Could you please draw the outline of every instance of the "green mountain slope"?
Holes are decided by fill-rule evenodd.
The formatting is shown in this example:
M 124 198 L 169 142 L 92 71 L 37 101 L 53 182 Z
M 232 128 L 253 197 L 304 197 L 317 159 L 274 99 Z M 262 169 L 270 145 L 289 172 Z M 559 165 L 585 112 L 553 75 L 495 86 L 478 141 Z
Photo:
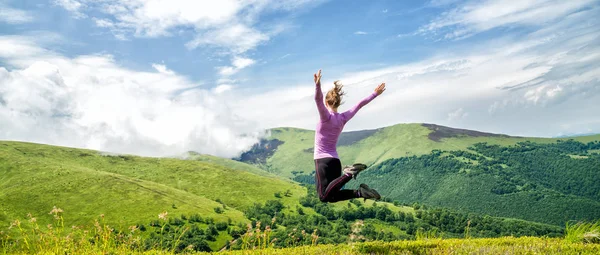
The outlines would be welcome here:
M 570 138 L 535 138 L 515 137 L 423 124 L 402 124 L 376 130 L 343 133 L 339 141 L 338 151 L 344 164 L 359 162 L 367 163 L 371 167 L 361 174 L 357 182 L 348 183 L 348 188 L 356 188 L 359 182 L 367 183 L 388 198 L 410 204 L 415 202 L 501 217 L 510 217 L 560 225 L 570 220 L 591 220 L 600 218 L 600 167 L 599 144 L 589 143 L 600 140 L 600 135 Z M 273 129 L 271 137 L 242 156 L 241 160 L 252 162 L 272 172 L 307 183 L 314 182 L 312 151 L 314 132 L 306 130 L 287 128 Z M 268 151 L 263 145 L 272 147 Z
M 285 196 L 280 199 L 285 205 L 297 205 L 299 197 L 306 195 L 306 190 L 297 184 L 277 178 L 260 176 L 245 171 L 232 169 L 215 163 L 164 158 L 149 158 L 126 155 L 110 155 L 94 151 L 27 143 L 2 141 L 0 145 L 0 214 L 0 223 L 5 225 L 14 219 L 23 217 L 29 213 L 38 216 L 43 221 L 54 206 L 64 209 L 68 224 L 78 224 L 92 221 L 104 213 L 108 222 L 125 226 L 156 219 L 158 214 L 165 211 L 175 215 L 196 213 L 219 220 L 245 221 L 242 210 L 257 202 L 263 202 L 274 197 L 275 192 L 283 193 L 289 190 L 289 196 Z M 214 207 L 223 207 L 216 199 L 227 206 L 223 214 L 215 213 Z
M 382 162 L 387 159 L 415 155 L 421 155 L 429 153 L 433 150 L 466 150 L 470 146 L 476 143 L 485 142 L 490 144 L 511 145 L 524 141 L 530 141 L 542 143 L 548 143 L 560 140 L 574 139 L 578 141 L 587 142 L 600 139 L 600 135 L 571 138 L 536 138 L 514 137 L 446 127 L 428 124 L 399 124 L 379 129 L 349 132 L 342 133 L 338 143 L 338 153 L 343 164 L 350 164 L 359 162 L 371 165 Z M 314 169 L 313 153 L 314 137 L 314 131 L 302 129 L 284 127 L 272 129 L 270 137 L 255 146 L 249 151 L 243 154 L 238 160 L 255 164 L 268 171 L 285 177 L 294 178 L 294 172 L 311 173 Z

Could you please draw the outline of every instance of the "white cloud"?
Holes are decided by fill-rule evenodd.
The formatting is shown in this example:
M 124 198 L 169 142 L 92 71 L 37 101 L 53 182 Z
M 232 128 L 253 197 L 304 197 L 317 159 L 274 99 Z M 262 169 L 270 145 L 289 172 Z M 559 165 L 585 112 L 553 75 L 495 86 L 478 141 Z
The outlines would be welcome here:
M 253 94 L 249 91 L 237 91 L 237 93 L 231 95 L 233 103 L 232 109 L 239 114 L 249 119 L 252 119 L 262 124 L 263 127 L 280 127 L 282 126 L 308 128 L 315 128 L 312 124 L 315 119 L 313 109 L 315 112 L 313 97 L 314 89 L 309 86 L 291 86 L 287 85 L 275 90 L 257 94 Z
M 226 84 L 222 84 L 214 88 L 214 92 L 218 94 L 221 94 L 227 91 L 229 91 L 233 89 L 233 86 L 231 85 Z
M 12 8 L 0 2 L 0 22 L 2 22 L 10 24 L 19 24 L 32 22 L 34 19 L 33 15 L 29 12 L 23 10 L 17 9 Z
M 62 7 L 68 11 L 72 12 L 73 13 L 75 18 L 86 18 L 87 16 L 82 11 L 82 9 L 86 6 L 77 0 L 54 0 L 54 4 Z
M 268 35 L 255 29 L 242 24 L 234 24 L 224 28 L 214 29 L 200 34 L 193 40 L 186 44 L 187 47 L 193 49 L 204 45 L 211 46 L 224 47 L 230 49 L 235 54 L 243 53 L 270 39 Z
M 129 30 L 139 36 L 151 36 L 149 37 L 168 35 L 171 29 L 181 26 L 188 27 L 195 27 L 200 29 L 213 27 L 218 25 L 222 25 L 235 18 L 235 15 L 245 7 L 244 3 L 232 0 L 215 1 L 211 2 L 175 0 L 176 1 L 143 1 L 137 0 L 131 1 L 109 0 L 99 6 L 100 11 L 109 14 L 117 21 L 115 25 Z
M 331 88 L 333 80 L 342 79 L 347 95 L 340 110 L 347 109 L 371 93 L 378 83 L 386 82 L 387 91 L 364 108 L 347 125 L 345 130 L 369 129 L 400 123 L 433 123 L 485 131 L 527 136 L 554 136 L 560 133 L 586 132 L 590 129 L 600 133 L 600 103 L 600 44 L 596 43 L 600 35 L 600 20 L 595 19 L 598 9 L 572 14 L 529 33 L 514 37 L 510 36 L 500 37 L 474 45 L 469 43 L 447 49 L 419 62 L 330 77 L 327 69 L 323 69 L 323 93 Z M 314 129 L 318 117 L 314 100 L 314 88 L 312 84 L 294 86 L 282 86 L 269 93 L 253 96 L 245 95 L 236 100 L 236 111 L 269 127 L 288 126 Z
M 226 157 L 234 157 L 257 141 L 262 132 L 258 125 L 237 115 L 229 109 L 230 98 L 224 98 L 215 91 L 198 89 L 198 84 L 168 69 L 165 65 L 154 64 L 155 72 L 143 72 L 120 67 L 110 55 L 87 55 L 69 58 L 44 49 L 36 43 L 35 38 L 0 36 L 0 54 L 0 58 L 12 67 L 10 71 L 0 66 L 0 140 L 17 140 L 87 148 L 120 153 L 130 153 L 149 156 L 172 156 L 190 150 Z M 11 50 L 21 50 L 16 53 Z
M 159 72 L 163 74 L 170 75 L 174 75 L 175 73 L 171 70 L 170 70 L 165 66 L 167 65 L 156 64 L 152 64 L 152 67 Z
M 255 60 L 248 58 L 239 57 L 235 57 L 232 62 L 235 67 L 239 69 L 242 69 L 252 65 L 255 63 Z
M 105 19 L 100 19 L 94 18 L 94 19 L 96 26 L 103 28 L 114 28 L 115 26 L 115 25 L 111 20 Z
M 229 76 L 235 74 L 238 70 L 231 66 L 223 66 L 221 67 L 217 67 L 218 70 L 220 75 L 225 76 Z
M 500 27 L 535 25 L 542 25 L 554 21 L 559 20 L 567 15 L 581 10 L 591 6 L 596 1 L 592 0 L 574 0 L 570 1 L 554 0 L 527 0 L 508 3 L 502 0 L 493 0 L 477 1 L 473 0 L 458 6 L 443 13 L 437 18 L 419 29 L 419 33 L 426 34 L 431 33 L 435 35 L 441 34 L 446 39 L 460 39 L 468 37 L 474 34 Z M 435 4 L 445 5 L 447 1 L 433 1 L 436 2 L 444 2 Z
M 241 70 L 254 64 L 255 64 L 256 61 L 252 59 L 237 56 L 232 59 L 232 66 L 228 66 L 218 67 L 216 68 L 218 69 L 220 74 L 224 76 L 229 76 L 234 74 Z
M 353 33 L 356 35 L 365 35 L 369 33 L 362 31 L 361 31 L 357 31 Z

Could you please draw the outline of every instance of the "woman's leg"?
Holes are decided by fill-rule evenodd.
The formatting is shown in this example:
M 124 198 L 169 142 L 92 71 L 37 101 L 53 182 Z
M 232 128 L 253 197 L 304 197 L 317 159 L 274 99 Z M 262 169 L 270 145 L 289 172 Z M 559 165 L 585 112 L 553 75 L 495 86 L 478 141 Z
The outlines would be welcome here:
M 315 160 L 315 166 L 316 172 L 315 177 L 317 192 L 319 195 L 319 199 L 323 202 L 335 202 L 357 198 L 357 192 L 354 190 L 340 190 L 346 183 L 352 179 L 352 176 L 347 174 L 342 174 L 342 166 L 340 160 L 336 158 L 323 158 Z

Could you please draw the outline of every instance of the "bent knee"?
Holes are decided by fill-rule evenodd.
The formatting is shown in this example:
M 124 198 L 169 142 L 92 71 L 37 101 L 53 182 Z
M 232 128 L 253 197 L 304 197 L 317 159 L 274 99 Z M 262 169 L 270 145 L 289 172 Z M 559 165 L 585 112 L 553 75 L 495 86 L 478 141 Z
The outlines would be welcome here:
M 329 197 L 321 196 L 319 196 L 319 200 L 324 203 L 326 203 L 330 201 Z

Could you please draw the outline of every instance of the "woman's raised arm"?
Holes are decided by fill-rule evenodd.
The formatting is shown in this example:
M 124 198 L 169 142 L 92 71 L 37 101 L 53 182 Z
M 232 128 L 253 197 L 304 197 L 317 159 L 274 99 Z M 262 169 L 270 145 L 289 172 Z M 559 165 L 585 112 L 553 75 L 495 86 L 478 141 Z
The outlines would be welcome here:
M 329 113 L 324 103 L 322 90 L 321 89 L 321 85 L 320 81 L 321 77 L 321 70 L 319 70 L 317 74 L 314 74 L 315 88 L 315 100 L 320 117 L 321 122 L 322 121 L 326 121 L 329 117 Z

